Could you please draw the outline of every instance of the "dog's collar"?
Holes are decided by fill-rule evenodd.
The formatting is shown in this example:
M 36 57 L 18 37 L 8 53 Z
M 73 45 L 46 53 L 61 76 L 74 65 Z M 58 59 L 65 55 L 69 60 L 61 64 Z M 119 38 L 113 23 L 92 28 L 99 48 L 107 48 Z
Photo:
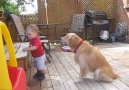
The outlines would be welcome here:
M 83 40 L 81 40 L 79 44 L 77 46 L 74 51 L 75 54 L 77 50 L 83 42 Z

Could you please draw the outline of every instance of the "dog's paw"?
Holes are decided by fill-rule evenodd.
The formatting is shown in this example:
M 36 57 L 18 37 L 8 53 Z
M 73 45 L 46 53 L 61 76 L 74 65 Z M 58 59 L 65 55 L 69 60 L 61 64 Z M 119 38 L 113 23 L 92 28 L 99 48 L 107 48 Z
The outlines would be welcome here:
M 83 79 L 77 79 L 77 80 L 73 82 L 78 83 L 84 82 L 83 81 Z

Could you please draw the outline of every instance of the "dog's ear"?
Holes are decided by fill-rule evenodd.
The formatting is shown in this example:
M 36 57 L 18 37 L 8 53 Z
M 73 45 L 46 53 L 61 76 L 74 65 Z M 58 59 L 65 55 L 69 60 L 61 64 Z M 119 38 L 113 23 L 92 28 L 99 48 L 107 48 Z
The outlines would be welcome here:
M 78 38 L 76 35 L 75 37 L 76 41 Z
M 72 38 L 72 35 L 66 35 L 65 38 L 68 39 Z
M 70 38 L 70 39 L 75 40 L 79 39 L 78 38 L 76 35 L 72 35 Z

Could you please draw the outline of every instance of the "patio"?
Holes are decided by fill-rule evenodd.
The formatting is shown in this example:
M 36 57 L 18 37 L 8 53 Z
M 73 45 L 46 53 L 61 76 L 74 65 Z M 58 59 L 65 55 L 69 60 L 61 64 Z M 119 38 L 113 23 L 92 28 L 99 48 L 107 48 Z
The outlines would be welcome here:
M 46 62 L 47 69 L 46 78 L 44 81 L 40 82 L 32 78 L 33 74 L 37 71 L 36 70 L 33 66 L 27 71 L 28 87 L 30 87 L 30 89 L 28 90 L 129 90 L 129 67 L 129 61 L 128 63 L 129 55 L 129 44 L 114 42 L 116 43 L 99 43 L 95 44 L 95 47 L 98 47 L 99 49 L 106 58 L 107 60 L 110 64 L 115 72 L 116 72 L 121 76 L 113 82 L 111 83 L 107 83 L 95 81 L 96 80 L 92 79 L 92 75 L 90 73 L 87 77 L 82 83 L 74 83 L 74 82 L 78 77 L 79 73 L 79 69 L 78 65 L 74 63 L 73 56 L 74 54 L 71 52 L 63 52 L 58 45 L 57 47 L 56 45 L 56 49 L 52 50 L 51 51 L 52 58 L 51 63 Z M 30 74 L 31 72 L 31 76 Z M 30 82 L 29 80 L 30 78 Z

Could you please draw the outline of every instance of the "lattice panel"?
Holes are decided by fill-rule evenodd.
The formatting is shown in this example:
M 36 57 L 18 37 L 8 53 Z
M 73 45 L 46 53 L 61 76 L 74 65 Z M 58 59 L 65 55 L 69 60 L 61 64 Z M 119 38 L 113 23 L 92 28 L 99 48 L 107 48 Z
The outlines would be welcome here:
M 113 17 L 114 3 L 115 0 L 80 0 L 80 2 L 79 2 L 76 0 L 47 0 L 48 6 L 48 12 L 49 22 L 51 23 L 60 22 L 58 23 L 62 22 L 60 23 L 65 22 L 70 22 L 72 15 L 76 13 L 84 13 L 89 10 L 100 10 L 104 11 L 108 13 L 108 16 Z M 45 14 L 46 16 L 45 12 L 45 8 L 44 5 L 43 0 L 39 1 L 41 0 L 38 0 L 40 5 L 39 6 L 40 11 L 39 12 L 39 16 L 44 17 L 40 19 L 43 19 L 42 23 L 46 23 Z
M 70 22 L 72 19 L 71 18 L 73 14 L 78 13 L 84 13 L 89 10 L 101 10 L 106 12 L 107 13 L 109 17 L 113 17 L 114 13 L 113 14 L 114 10 L 114 1 L 116 0 L 80 0 L 80 2 L 77 1 L 79 0 L 47 0 L 48 6 L 48 13 L 49 23 L 55 23 Z M 39 16 L 44 18 L 40 18 L 44 20 L 42 22 L 42 20 L 39 22 L 46 23 L 46 18 L 44 17 L 46 17 L 44 4 L 44 0 L 38 0 L 38 1 L 40 5 L 38 5 L 40 10 L 39 12 Z
M 66 22 L 70 21 L 73 14 L 76 13 L 77 13 L 77 2 L 76 4 L 75 0 L 47 0 L 48 8 L 48 13 L 49 23 L 59 23 Z M 42 19 L 43 19 L 42 23 L 46 23 L 46 17 L 45 19 L 46 15 L 45 17 L 46 14 L 45 9 L 43 2 L 43 0 L 40 2 L 42 4 L 39 6 L 42 6 L 38 8 L 40 9 L 39 15 L 43 17 Z
M 29 24 L 31 23 L 36 24 L 38 23 L 38 14 L 28 14 L 24 15 L 21 15 L 19 16 L 22 22 L 22 23 L 24 26 L 25 27 Z
M 71 23 L 72 18 L 73 14 L 82 13 L 84 13 L 89 10 L 101 10 L 107 13 L 108 15 L 108 17 L 112 18 L 114 17 L 114 13 L 115 9 L 114 11 L 115 5 L 114 5 L 116 1 L 117 0 L 47 0 L 48 8 L 48 22 L 51 23 Z M 44 0 L 37 0 L 38 2 L 38 7 L 39 23 L 41 23 L 46 24 L 47 20 L 46 22 L 46 14 L 44 4 Z M 60 29 L 63 33 L 64 28 Z M 52 31 L 51 34 L 53 33 Z M 61 33 L 60 34 L 61 36 Z
M 94 5 L 93 9 L 98 10 L 100 10 L 106 12 L 108 15 L 108 17 L 113 17 L 114 5 L 114 1 L 116 0 L 93 0 L 93 7 Z
M 114 10 L 114 4 L 115 0 L 82 0 L 80 4 L 81 4 L 80 7 L 81 5 L 81 9 L 82 11 L 80 12 L 85 13 L 86 11 L 93 10 L 100 10 L 106 12 L 110 18 L 113 17 L 114 13 L 113 14 Z

